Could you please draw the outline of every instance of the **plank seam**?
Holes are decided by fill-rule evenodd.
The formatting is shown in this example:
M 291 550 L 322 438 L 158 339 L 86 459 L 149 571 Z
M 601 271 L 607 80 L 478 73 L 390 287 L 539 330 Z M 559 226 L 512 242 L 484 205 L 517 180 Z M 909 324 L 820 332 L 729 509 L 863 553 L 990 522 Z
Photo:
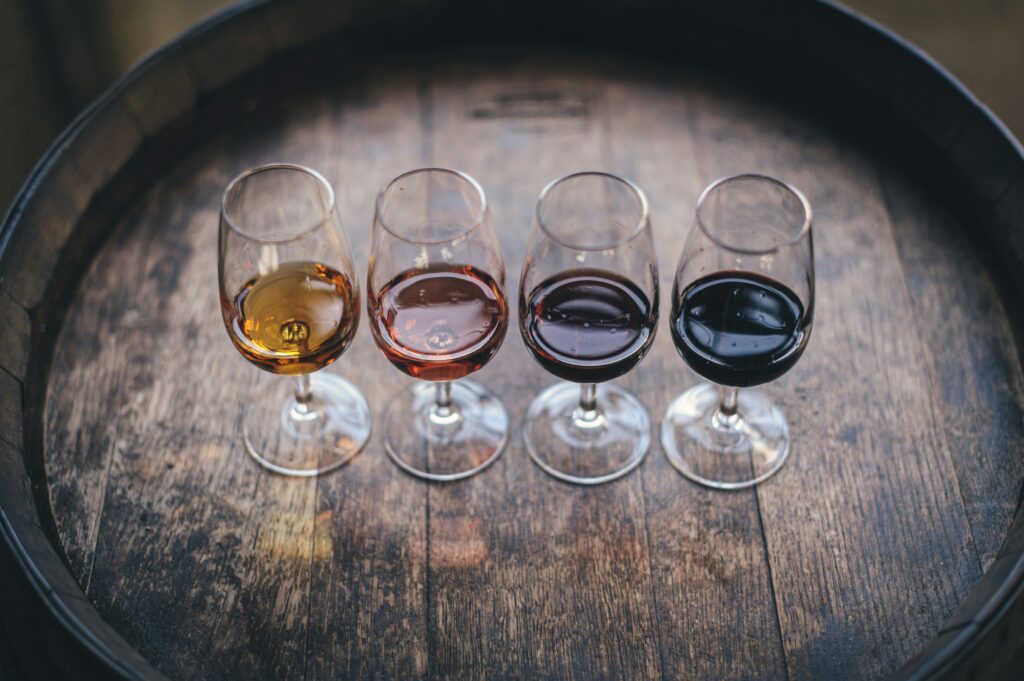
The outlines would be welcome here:
M 761 508 L 758 488 L 753 489 L 754 507 L 757 517 L 768 585 L 776 627 L 775 632 L 777 644 L 776 654 L 780 657 L 787 681 L 791 679 L 790 663 L 787 644 L 783 631 L 771 561 L 771 554 L 769 550 L 764 519 Z M 689 104 L 685 110 L 685 116 L 686 126 L 694 143 L 694 154 L 699 170 L 699 175 L 705 184 L 707 175 L 705 154 L 705 150 L 699 142 L 702 138 L 697 121 L 697 110 L 698 104 Z
M 775 615 L 775 631 L 778 643 L 778 649 L 784 668 L 787 681 L 791 678 L 790 664 L 783 636 L 781 619 L 775 585 L 770 552 L 760 502 L 760 492 L 755 488 L 753 495 L 760 533 L 762 548 L 764 552 L 772 609 Z
M 128 118 L 133 124 L 140 136 L 139 146 L 141 147 L 144 142 L 152 136 L 143 122 L 140 114 L 136 111 L 129 98 L 122 92 L 118 98 L 122 104 L 124 108 Z M 124 168 L 127 163 L 127 161 L 118 168 L 117 172 Z M 138 152 L 138 148 L 130 154 L 133 156 Z M 141 76 L 136 82 L 142 82 Z
M 7 290 L 6 284 L 3 288 L 0 288 L 0 297 L 5 298 L 29 315 L 29 331 L 31 336 L 32 330 L 32 315 L 29 308 L 21 301 L 14 297 L 14 294 Z
M 259 492 L 261 482 L 264 476 L 257 474 L 251 497 L 253 502 L 242 528 L 242 536 L 250 526 L 257 509 L 256 498 Z M 221 579 L 230 556 L 231 547 L 227 546 L 224 550 L 224 557 L 220 562 L 213 583 L 221 583 Z M 217 620 L 212 631 L 219 631 L 226 609 L 227 594 L 225 593 L 221 599 Z M 257 526 L 250 549 L 250 553 L 254 552 L 258 540 L 260 528 Z M 244 410 L 240 410 L 236 432 L 242 432 L 242 422 L 244 418 Z
M 992 211 L 994 210 L 1010 192 L 1011 188 L 1022 178 L 1024 178 L 1024 173 L 1020 173 L 1007 183 L 991 202 Z
M 964 135 L 972 122 L 980 114 L 980 110 L 976 107 L 972 106 L 954 134 L 946 145 L 940 147 L 950 154 Z
M 308 679 L 310 633 L 312 628 L 313 602 L 313 587 L 317 537 L 317 522 L 320 486 L 318 481 L 313 482 L 314 487 L 313 502 L 311 508 L 313 519 L 311 527 L 311 537 L 309 567 L 309 574 L 307 594 L 307 613 L 303 660 L 303 680 Z
M 970 547 L 979 576 L 984 575 L 984 568 L 974 533 L 974 527 L 963 492 L 959 471 L 953 456 L 946 429 L 938 418 L 941 409 L 935 398 L 941 388 L 937 384 L 937 370 L 932 352 L 926 347 L 920 331 L 921 323 L 917 309 L 910 305 L 918 354 L 923 367 L 929 390 L 928 400 L 932 413 L 932 417 L 938 426 L 936 437 L 940 440 L 955 482 L 957 496 L 967 530 Z M 907 282 L 907 275 L 896 239 L 893 215 L 893 206 L 889 190 L 876 161 L 871 159 L 870 164 L 872 176 L 878 188 L 885 211 L 885 219 L 894 250 L 901 283 L 908 301 L 914 300 Z
M 88 570 L 85 574 L 84 584 L 80 582 L 83 591 L 87 596 L 90 592 L 91 582 L 96 564 L 100 538 L 104 524 L 104 512 L 110 485 L 110 479 L 115 461 L 119 459 L 117 446 L 122 436 L 122 419 L 120 410 L 118 410 L 114 419 L 114 425 L 113 450 L 104 468 L 103 477 L 103 491 L 101 495 L 95 518 L 95 528 L 91 543 Z M 146 244 L 143 262 L 143 268 L 149 261 L 153 240 L 148 240 Z M 43 426 L 43 455 L 45 468 L 45 453 L 46 411 L 44 406 L 41 411 L 41 417 L 44 421 Z M 118 381 L 118 385 L 124 385 L 129 363 L 123 363 Z M 50 502 L 51 509 L 53 505 L 51 497 Z M 59 336 L 54 342 L 59 342 Z M 145 273 L 141 276 L 145 279 Z
M 432 617 L 432 587 L 430 557 L 431 542 L 430 537 L 430 485 L 425 482 L 425 530 L 424 591 L 424 619 L 426 640 L 427 668 L 427 678 L 433 677 L 436 642 L 436 628 L 433 624 Z
M 424 547 L 424 614 L 425 642 L 427 661 L 426 678 L 434 678 L 434 664 L 436 656 L 437 638 L 436 626 L 433 621 L 433 595 L 431 561 L 431 528 L 430 483 L 424 483 L 425 503 L 424 526 L 425 530 Z M 434 130 L 433 105 L 430 94 L 431 69 L 424 64 L 417 72 L 416 98 L 419 109 L 419 122 L 423 138 L 421 152 L 424 163 L 429 164 L 433 156 L 433 134 Z
M 190 54 L 184 54 L 180 60 L 182 70 L 186 75 L 190 82 L 196 94 L 196 103 L 193 107 L 193 112 L 200 101 L 206 93 L 202 80 L 196 68 L 193 64 L 191 59 L 189 58 Z
M 68 628 L 79 642 L 87 647 L 123 678 L 144 681 L 146 677 L 140 674 L 130 662 L 114 654 L 107 643 L 101 640 L 93 629 L 83 626 L 79 617 L 72 612 L 66 602 L 67 596 L 56 591 L 32 559 L 29 553 L 6 513 L 0 508 L 0 536 L 7 539 L 8 545 L 15 554 L 15 562 L 22 562 L 25 576 L 32 584 L 45 607 Z M 119 637 L 109 624 L 103 621 L 105 627 Z M 95 608 L 89 601 L 85 602 Z
M 654 627 L 658 649 L 659 669 L 662 681 L 667 680 L 665 652 L 662 639 L 661 626 L 662 619 L 660 611 L 655 580 L 653 572 L 653 562 L 651 558 L 652 548 L 650 533 L 650 519 L 647 502 L 647 493 L 645 476 L 641 475 L 640 480 L 641 492 L 641 503 L 643 504 L 644 534 L 647 551 L 647 568 L 651 600 L 655 618 Z
M 645 559 L 653 619 L 652 626 L 654 631 L 657 650 L 658 667 L 660 678 L 664 681 L 668 678 L 666 671 L 667 665 L 662 633 L 660 611 L 653 570 L 652 545 L 650 530 L 650 519 L 647 503 L 647 491 L 645 477 L 642 472 L 638 474 L 639 479 L 645 547 Z M 593 103 L 595 116 L 603 132 L 599 137 L 601 145 L 600 157 L 605 166 L 626 175 L 636 176 L 635 162 L 631 163 L 615 156 L 612 151 L 613 129 L 608 92 L 609 88 L 606 83 L 598 92 L 598 87 L 588 82 L 587 89 Z M 590 126 L 595 124 L 588 118 L 586 125 Z M 660 287 L 660 282 L 656 278 L 656 285 Z M 652 454 L 649 450 L 644 458 Z M 651 448 L 656 449 L 652 441 Z
M 7 368 L 0 364 L 0 372 L 2 372 L 16 382 L 18 391 L 20 414 L 19 413 L 21 423 L 19 424 L 22 430 L 22 444 L 18 445 L 10 441 L 6 433 L 0 433 L 0 439 L 7 444 L 14 450 L 20 453 L 22 457 L 23 464 L 24 466 L 24 444 L 25 422 L 24 424 L 25 410 L 24 406 L 25 400 L 25 389 L 24 382 L 20 379 L 12 374 Z M 25 471 L 27 474 L 27 466 Z

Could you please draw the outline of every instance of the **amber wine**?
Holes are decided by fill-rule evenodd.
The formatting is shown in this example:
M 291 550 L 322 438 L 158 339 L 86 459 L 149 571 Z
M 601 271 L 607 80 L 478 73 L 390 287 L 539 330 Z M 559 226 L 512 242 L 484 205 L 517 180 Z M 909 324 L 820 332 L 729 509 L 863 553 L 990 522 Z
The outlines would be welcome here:
M 355 334 L 360 314 L 358 293 L 345 275 L 325 265 L 311 262 L 291 262 L 283 265 L 273 272 L 250 280 L 238 291 L 233 300 L 223 302 L 223 314 L 233 342 L 247 359 L 263 369 L 280 374 L 301 374 L 315 371 L 331 363 L 347 348 Z
M 471 265 L 446 265 L 402 271 L 389 282 L 370 300 L 371 328 L 379 348 L 396 367 L 414 377 L 434 381 L 456 380 L 480 369 L 496 353 L 504 338 L 507 325 L 507 307 L 504 293 L 499 284 L 488 274 Z

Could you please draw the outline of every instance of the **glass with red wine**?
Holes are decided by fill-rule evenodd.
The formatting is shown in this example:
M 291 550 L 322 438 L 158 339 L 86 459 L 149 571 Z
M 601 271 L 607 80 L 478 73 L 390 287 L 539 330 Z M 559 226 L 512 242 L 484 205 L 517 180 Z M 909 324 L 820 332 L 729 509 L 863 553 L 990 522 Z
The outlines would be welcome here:
M 694 222 L 677 267 L 672 296 L 671 332 L 678 352 L 694 371 L 709 381 L 687 390 L 670 404 L 661 426 L 661 440 L 668 460 L 686 477 L 707 487 L 726 490 L 747 488 L 768 479 L 780 469 L 790 452 L 790 434 L 784 414 L 755 386 L 778 379 L 798 361 L 808 342 L 812 326 L 815 289 L 811 208 L 804 195 L 788 184 L 763 175 L 747 174 L 720 179 L 708 187 L 699 198 Z
M 407 172 L 390 182 L 377 197 L 368 276 L 368 309 L 372 334 L 383 355 L 400 370 L 419 381 L 393 397 L 382 419 L 386 452 L 399 467 L 414 476 L 439 482 L 466 478 L 488 467 L 501 453 L 508 439 L 509 419 L 501 400 L 484 386 L 465 377 L 483 367 L 498 351 L 506 332 L 508 316 L 504 265 L 483 190 L 475 180 L 460 172 L 435 167 Z
M 633 394 L 609 382 L 631 371 L 649 351 L 655 335 L 658 317 L 658 273 L 649 220 L 648 202 L 642 191 L 630 181 L 604 172 L 579 172 L 556 180 L 543 189 L 537 204 L 520 280 L 519 303 L 520 329 L 528 350 L 542 367 L 563 381 L 543 391 L 532 403 L 524 426 L 524 438 L 531 459 L 547 473 L 568 483 L 595 484 L 617 479 L 637 467 L 649 449 L 651 422 L 646 409 Z

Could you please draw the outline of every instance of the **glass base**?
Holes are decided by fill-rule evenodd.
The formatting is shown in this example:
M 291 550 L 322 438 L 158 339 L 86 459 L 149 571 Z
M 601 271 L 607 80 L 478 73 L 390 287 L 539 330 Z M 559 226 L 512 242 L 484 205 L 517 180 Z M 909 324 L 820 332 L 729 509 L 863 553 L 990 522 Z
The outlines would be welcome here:
M 261 466 L 283 475 L 309 477 L 320 475 L 339 468 L 357 455 L 369 438 L 372 425 L 370 410 L 364 397 L 354 385 L 335 375 L 319 373 L 310 376 L 313 397 L 305 407 L 295 399 L 295 381 L 277 380 L 269 390 L 261 392 L 244 414 L 243 439 L 246 451 Z
M 580 410 L 580 385 L 573 383 L 560 383 L 546 389 L 531 403 L 524 429 L 524 438 L 531 460 L 548 474 L 566 482 L 589 485 L 611 481 L 627 474 L 640 464 L 649 448 L 651 424 L 647 411 L 634 395 L 612 384 L 599 384 L 596 388 L 596 409 L 591 411 Z
M 411 475 L 433 481 L 453 481 L 469 477 L 485 469 L 499 457 L 508 441 L 509 417 L 500 399 L 492 391 L 473 381 L 464 379 L 451 383 L 449 410 L 439 409 L 437 405 L 438 384 L 424 381 L 417 382 L 394 396 L 384 416 L 384 439 L 387 453 L 398 466 Z
M 748 488 L 768 479 L 782 467 L 790 451 L 788 426 L 784 416 L 760 391 L 749 389 L 739 390 L 737 411 L 731 416 L 720 415 L 721 388 L 715 385 L 707 383 L 695 386 L 675 399 L 669 406 L 661 427 L 661 440 L 668 460 L 681 473 L 692 481 L 711 488 L 729 490 Z

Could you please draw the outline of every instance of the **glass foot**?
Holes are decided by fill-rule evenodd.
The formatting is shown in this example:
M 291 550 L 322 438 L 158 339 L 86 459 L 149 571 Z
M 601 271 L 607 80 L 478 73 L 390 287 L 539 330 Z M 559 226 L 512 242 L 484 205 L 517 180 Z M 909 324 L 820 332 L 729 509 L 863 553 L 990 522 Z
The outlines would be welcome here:
M 508 441 L 509 417 L 500 399 L 491 391 L 474 381 L 463 379 L 450 384 L 450 406 L 446 409 L 438 408 L 437 400 L 439 384 L 423 381 L 417 382 L 393 397 L 384 416 L 384 439 L 387 453 L 398 466 L 411 475 L 433 481 L 453 481 L 469 477 L 485 469 L 499 457 Z
M 246 451 L 261 466 L 283 475 L 308 477 L 320 475 L 339 468 L 357 455 L 369 438 L 372 425 L 370 410 L 364 397 L 354 385 L 335 375 L 319 373 L 310 376 L 312 391 L 310 400 L 304 404 L 297 402 L 292 381 L 277 380 L 267 391 L 262 391 L 244 416 L 243 439 Z
M 722 394 L 718 386 L 706 383 L 695 386 L 678 397 L 669 405 L 661 427 L 661 441 L 667 457 L 671 464 L 690 480 L 711 488 L 729 490 L 748 488 L 768 479 L 782 467 L 790 451 L 788 425 L 782 413 L 759 390 L 745 389 L 739 391 L 737 411 L 729 417 L 718 412 Z
M 599 384 L 596 388 L 596 409 L 589 411 L 580 409 L 580 386 L 573 383 L 560 383 L 546 389 L 531 404 L 524 428 L 524 438 L 531 460 L 547 473 L 566 482 L 589 485 L 611 481 L 627 474 L 640 464 L 649 448 L 651 423 L 647 411 L 634 395 L 612 384 Z

